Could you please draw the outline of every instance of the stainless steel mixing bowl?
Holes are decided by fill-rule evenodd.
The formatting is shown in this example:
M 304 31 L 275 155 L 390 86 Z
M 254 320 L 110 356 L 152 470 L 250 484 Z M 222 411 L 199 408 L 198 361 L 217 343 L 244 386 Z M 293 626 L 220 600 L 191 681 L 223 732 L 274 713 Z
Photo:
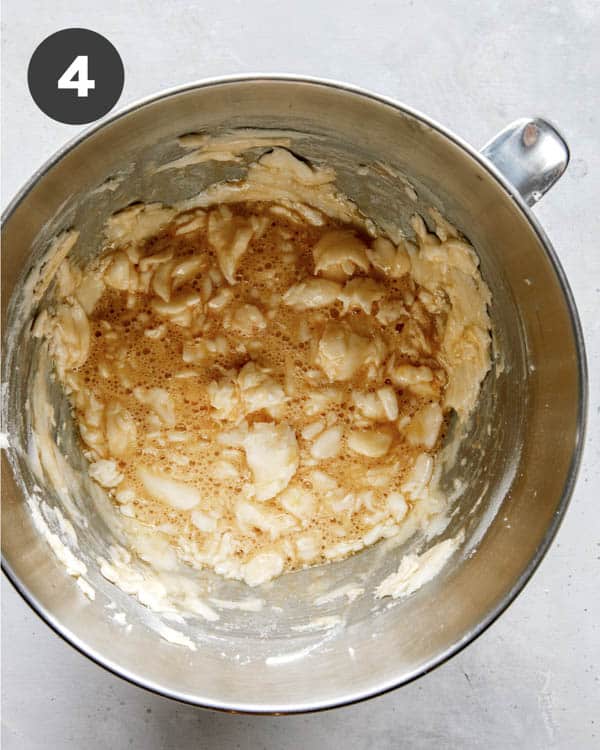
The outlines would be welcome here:
M 3 471 L 2 546 L 4 571 L 25 599 L 61 636 L 101 665 L 142 686 L 197 705 L 240 711 L 295 712 L 337 706 L 378 694 L 422 675 L 477 637 L 518 594 L 550 546 L 573 489 L 583 441 L 586 400 L 586 374 L 582 335 L 571 293 L 554 251 L 529 208 L 561 174 L 568 161 L 568 147 L 550 124 L 538 119 L 515 122 L 479 153 L 422 115 L 395 102 L 344 85 L 315 80 L 268 76 L 215 80 L 171 90 L 137 104 L 98 125 L 66 147 L 33 177 L 6 211 L 2 232 L 4 260 L 3 295 L 5 333 L 4 416 L 10 443 Z M 80 259 L 97 250 L 99 230 L 109 213 L 135 200 L 171 202 L 195 194 L 211 181 L 241 175 L 240 164 L 208 163 L 156 173 L 150 168 L 180 155 L 175 136 L 200 131 L 216 133 L 240 126 L 294 131 L 292 148 L 303 157 L 335 166 L 341 187 L 368 214 L 381 221 L 406 221 L 412 212 L 435 205 L 469 237 L 479 253 L 483 273 L 493 293 L 494 365 L 484 384 L 479 407 L 452 471 L 443 479 L 449 488 L 457 478 L 466 484 L 442 539 L 464 528 L 466 540 L 443 572 L 413 595 L 388 606 L 390 600 L 374 601 L 373 586 L 397 566 L 404 552 L 426 543 L 418 539 L 399 547 L 383 542 L 344 562 L 287 575 L 254 593 L 268 603 L 260 612 L 224 611 L 216 624 L 193 619 L 177 626 L 198 644 L 195 652 L 157 637 L 161 619 L 109 583 L 98 573 L 97 557 L 106 553 L 108 531 L 84 481 L 64 511 L 79 535 L 79 552 L 97 596 L 89 601 L 37 531 L 24 499 L 36 481 L 49 508 L 63 503 L 47 477 L 36 478 L 28 454 L 28 393 L 37 350 L 28 333 L 32 315 L 18 313 L 26 272 L 58 232 L 75 224 L 82 232 L 73 254 Z M 83 465 L 61 389 L 49 380 L 54 406 L 54 434 L 76 469 Z M 351 604 L 344 596 L 318 606 L 317 595 L 358 579 L 366 591 Z M 344 625 L 321 631 L 302 628 L 312 619 L 340 614 Z M 223 598 L 238 599 L 245 595 L 242 583 L 213 581 Z M 125 613 L 130 632 L 112 617 L 107 605 Z M 56 523 L 52 530 L 68 543 L 63 529 Z M 57 520 L 47 511 L 50 527 Z

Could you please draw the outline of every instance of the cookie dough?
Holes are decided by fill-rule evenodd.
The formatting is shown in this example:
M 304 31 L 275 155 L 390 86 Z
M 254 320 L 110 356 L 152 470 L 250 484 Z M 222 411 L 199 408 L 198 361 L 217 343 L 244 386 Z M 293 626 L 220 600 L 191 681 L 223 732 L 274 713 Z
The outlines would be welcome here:
M 443 508 L 443 498 L 429 489 L 448 418 L 453 411 L 464 421 L 472 411 L 490 362 L 489 290 L 480 276 L 476 252 L 438 212 L 432 212 L 433 233 L 420 216 L 413 216 L 410 238 L 395 244 L 336 189 L 332 169 L 312 167 L 278 146 L 254 163 L 243 181 L 216 184 L 183 206 L 133 205 L 110 218 L 101 255 L 82 270 L 61 259 L 53 304 L 37 318 L 33 333 L 46 339 L 57 373 L 70 400 L 92 479 L 104 488 L 127 521 L 133 549 L 145 560 L 159 557 L 166 568 L 182 563 L 257 585 L 288 571 L 340 559 L 401 531 L 409 522 L 422 528 Z

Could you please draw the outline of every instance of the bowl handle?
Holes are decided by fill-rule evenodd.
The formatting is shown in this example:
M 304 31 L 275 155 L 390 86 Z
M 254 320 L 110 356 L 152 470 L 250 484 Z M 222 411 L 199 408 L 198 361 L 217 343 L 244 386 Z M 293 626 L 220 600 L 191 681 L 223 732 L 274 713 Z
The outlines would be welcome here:
M 568 145 L 556 128 L 546 120 L 535 117 L 516 120 L 501 131 L 482 148 L 481 152 L 515 187 L 529 206 L 533 206 L 555 183 L 563 174 L 569 162 L 570 154 Z

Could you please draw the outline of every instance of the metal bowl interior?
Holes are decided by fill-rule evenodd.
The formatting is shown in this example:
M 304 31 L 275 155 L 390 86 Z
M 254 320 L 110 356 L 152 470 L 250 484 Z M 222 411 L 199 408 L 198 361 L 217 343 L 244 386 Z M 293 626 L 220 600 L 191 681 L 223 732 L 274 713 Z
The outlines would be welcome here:
M 11 580 L 46 621 L 76 647 L 115 673 L 162 694 L 200 705 L 237 711 L 292 712 L 342 705 L 396 687 L 424 673 L 472 640 L 518 593 L 549 546 L 573 488 L 583 437 L 586 393 L 583 345 L 575 308 L 562 271 L 544 235 L 514 191 L 488 163 L 440 127 L 394 103 L 342 86 L 287 77 L 216 81 L 172 91 L 127 110 L 79 139 L 36 175 L 7 212 L 4 224 L 3 320 L 7 329 L 4 365 L 6 427 L 11 443 L 3 474 L 2 545 L 4 567 Z M 373 588 L 419 540 L 399 546 L 385 541 L 343 562 L 287 575 L 256 592 L 268 605 L 257 613 L 230 610 L 216 624 L 193 619 L 178 627 L 198 643 L 196 652 L 167 642 L 156 635 L 157 616 L 100 576 L 96 557 L 105 553 L 109 533 L 83 474 L 80 492 L 65 512 L 77 528 L 80 552 L 97 597 L 87 600 L 34 527 L 24 497 L 36 481 L 28 454 L 28 411 L 25 405 L 38 352 L 29 334 L 32 314 L 20 315 L 19 301 L 26 272 L 58 232 L 75 225 L 82 233 L 75 254 L 80 259 L 98 251 L 98 234 L 108 214 L 136 200 L 174 202 L 195 194 L 212 181 L 240 175 L 240 165 L 203 163 L 180 170 L 154 173 L 151 167 L 181 155 L 175 137 L 195 130 L 217 133 L 236 127 L 293 130 L 293 150 L 307 159 L 326 162 L 336 168 L 339 186 L 378 222 L 406 223 L 411 214 L 435 206 L 470 239 L 480 256 L 482 272 L 493 293 L 494 365 L 483 386 L 480 402 L 454 466 L 443 479 L 450 489 L 458 479 L 464 484 L 447 530 L 431 544 L 464 529 L 465 542 L 441 575 L 410 597 L 392 603 L 374 600 Z M 58 436 L 76 473 L 82 464 L 65 400 L 55 384 L 47 383 L 54 405 Z M 351 603 L 344 596 L 318 607 L 318 595 L 359 579 L 365 593 Z M 315 632 L 292 629 L 318 617 L 341 615 L 344 626 Z M 244 584 L 215 580 L 221 598 L 241 599 Z M 48 505 L 65 507 L 49 479 L 40 488 Z M 131 632 L 109 617 L 108 602 L 126 613 Z M 115 175 L 127 176 L 115 190 L 97 190 Z M 419 200 L 414 203 L 406 184 L 415 189 Z

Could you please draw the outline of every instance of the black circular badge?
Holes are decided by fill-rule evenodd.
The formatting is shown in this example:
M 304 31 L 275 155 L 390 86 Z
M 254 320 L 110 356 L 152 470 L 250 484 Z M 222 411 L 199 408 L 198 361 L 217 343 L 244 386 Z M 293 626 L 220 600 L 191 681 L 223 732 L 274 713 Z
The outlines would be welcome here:
M 52 119 L 68 124 L 84 124 L 93 122 L 109 112 L 119 99 L 124 85 L 124 70 L 121 57 L 111 42 L 99 33 L 84 28 L 72 28 L 59 31 L 46 38 L 36 49 L 30 61 L 28 71 L 28 85 L 32 97 L 40 109 Z

